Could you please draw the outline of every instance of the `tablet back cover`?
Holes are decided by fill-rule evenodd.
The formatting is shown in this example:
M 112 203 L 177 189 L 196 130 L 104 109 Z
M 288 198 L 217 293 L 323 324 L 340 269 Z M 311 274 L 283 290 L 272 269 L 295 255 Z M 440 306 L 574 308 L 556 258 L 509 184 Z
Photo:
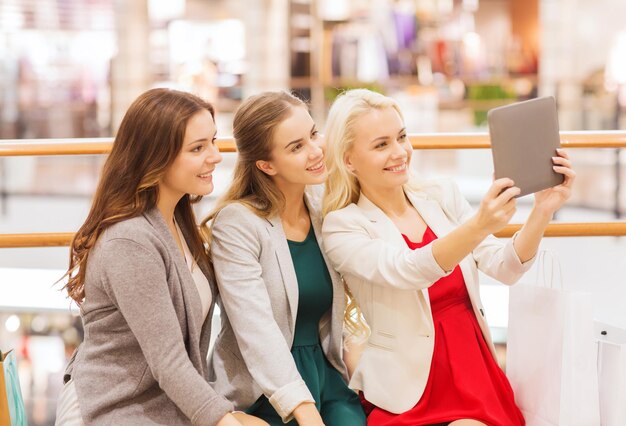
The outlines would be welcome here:
M 560 147 L 560 142 L 556 102 L 553 97 L 542 97 L 493 109 L 488 112 L 488 120 L 495 175 L 496 179 L 507 177 L 512 179 L 521 190 L 520 197 L 563 183 L 564 178 L 562 174 L 556 173 L 553 169 L 552 157 L 557 155 L 555 150 Z

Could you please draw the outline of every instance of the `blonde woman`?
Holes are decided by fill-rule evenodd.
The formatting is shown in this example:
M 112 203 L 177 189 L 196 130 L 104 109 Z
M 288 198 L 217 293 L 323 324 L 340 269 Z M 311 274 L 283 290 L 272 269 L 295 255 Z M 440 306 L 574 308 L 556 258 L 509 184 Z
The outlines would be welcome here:
M 346 369 L 342 359 L 342 326 L 345 308 L 343 285 L 338 275 L 330 266 L 323 252 L 319 200 L 306 190 L 307 186 L 324 183 L 327 174 L 324 159 L 324 144 L 306 107 L 300 100 L 285 92 L 267 92 L 247 99 L 236 112 L 233 125 L 238 154 L 232 184 L 212 215 L 212 240 L 211 249 L 222 306 L 222 329 L 209 362 L 212 386 L 220 393 L 232 400 L 237 408 L 259 417 L 273 425 L 365 425 L 365 418 L 357 394 L 348 388 Z
M 478 269 L 506 284 L 514 284 L 530 267 L 545 229 L 554 214 L 570 196 L 570 188 L 575 177 L 566 153 L 559 150 L 553 158 L 554 170 L 565 177 L 563 184 L 535 194 L 534 207 L 522 229 L 510 241 L 502 242 L 491 235 L 508 223 L 516 209 L 515 195 L 520 191 L 509 178 L 496 180 L 483 199 L 477 211 L 473 211 L 452 182 L 410 182 L 409 170 L 412 151 L 400 109 L 392 99 L 366 90 L 352 90 L 339 97 L 330 110 L 326 131 L 329 176 L 324 202 L 323 237 L 327 254 L 348 285 L 371 330 L 361 357 L 350 382 L 351 387 L 361 392 L 368 416 L 368 425 L 385 426 L 450 424 L 522 425 L 524 421 L 506 377 L 496 363 L 495 354 L 479 293 Z

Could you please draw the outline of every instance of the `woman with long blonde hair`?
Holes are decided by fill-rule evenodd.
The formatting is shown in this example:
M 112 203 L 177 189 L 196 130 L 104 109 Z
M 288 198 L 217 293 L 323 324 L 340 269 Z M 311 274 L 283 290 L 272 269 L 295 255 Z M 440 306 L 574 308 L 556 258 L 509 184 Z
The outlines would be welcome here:
M 74 355 L 66 371 L 67 382 L 59 399 L 56 425 L 111 424 L 236 426 L 262 423 L 243 414 L 231 414 L 234 405 L 208 385 L 206 363 L 213 310 L 217 293 L 209 257 L 194 217 L 192 203 L 213 191 L 212 173 L 222 158 L 215 143 L 216 132 L 213 107 L 194 95 L 167 89 L 152 89 L 139 96 L 125 114 L 107 160 L 88 217 L 71 242 L 71 256 L 66 287 L 69 295 L 79 306 L 85 330 L 84 341 Z
M 222 329 L 209 362 L 211 383 L 217 391 L 232 400 L 237 408 L 259 417 L 273 425 L 322 425 L 360 426 L 366 423 L 357 395 L 347 387 L 347 372 L 342 357 L 342 326 L 345 308 L 343 285 L 337 273 L 329 266 L 323 248 L 319 199 L 310 187 L 325 182 L 324 144 L 304 103 L 286 92 L 267 92 L 246 99 L 236 112 L 233 125 L 238 154 L 232 183 L 214 212 L 204 222 L 211 222 L 211 249 L 222 306 Z
M 566 152 L 558 150 L 552 159 L 554 170 L 565 177 L 562 184 L 535 194 L 534 207 L 522 229 L 508 243 L 491 236 L 507 224 L 516 210 L 515 196 L 521 192 L 510 179 L 497 179 L 474 212 L 453 183 L 445 181 L 414 180 L 408 175 L 413 149 L 408 139 L 402 113 L 394 99 L 363 89 L 346 92 L 337 99 L 331 108 L 326 126 L 328 178 L 324 202 L 323 239 L 328 256 L 349 287 L 371 330 L 350 382 L 350 387 L 360 391 L 370 426 L 455 424 L 524 425 L 524 419 L 515 402 L 509 382 L 497 363 L 478 287 L 479 270 L 506 284 L 514 284 L 532 264 L 544 231 L 553 215 L 568 199 L 575 176 Z

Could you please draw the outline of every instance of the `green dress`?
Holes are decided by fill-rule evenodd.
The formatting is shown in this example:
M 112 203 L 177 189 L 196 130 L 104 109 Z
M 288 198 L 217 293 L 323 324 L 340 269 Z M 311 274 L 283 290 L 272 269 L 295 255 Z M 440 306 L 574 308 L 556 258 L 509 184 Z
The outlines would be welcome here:
M 327 360 L 320 343 L 319 328 L 319 320 L 332 307 L 333 291 L 332 282 L 311 225 L 307 238 L 301 242 L 288 241 L 290 251 L 298 283 L 299 299 L 294 338 L 291 352 L 300 375 L 307 385 L 324 422 L 328 426 L 362 426 L 366 424 L 366 419 L 357 394 L 348 388 L 341 375 Z M 247 411 L 251 415 L 257 416 L 274 426 L 279 426 L 284 424 L 265 396 L 261 396 Z M 296 420 L 291 420 L 288 425 L 297 425 Z

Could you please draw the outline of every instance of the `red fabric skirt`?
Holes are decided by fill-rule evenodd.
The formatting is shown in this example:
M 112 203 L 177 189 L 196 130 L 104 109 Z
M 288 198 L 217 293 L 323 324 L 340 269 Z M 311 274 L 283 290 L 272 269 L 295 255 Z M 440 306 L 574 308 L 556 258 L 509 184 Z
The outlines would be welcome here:
M 473 311 L 470 300 L 460 268 L 458 265 L 451 274 L 439 280 L 428 289 L 435 330 L 434 352 L 427 384 L 421 398 L 413 408 L 404 413 L 394 414 L 377 407 L 362 398 L 362 402 L 368 416 L 367 426 L 411 426 L 439 424 L 461 419 L 471 419 L 495 426 L 512 426 L 525 424 L 524 417 L 515 403 L 513 391 L 505 375 L 493 357 L 485 340 Z M 420 248 L 438 238 L 431 229 L 427 227 L 422 242 L 414 243 L 404 236 L 408 246 L 412 249 Z

